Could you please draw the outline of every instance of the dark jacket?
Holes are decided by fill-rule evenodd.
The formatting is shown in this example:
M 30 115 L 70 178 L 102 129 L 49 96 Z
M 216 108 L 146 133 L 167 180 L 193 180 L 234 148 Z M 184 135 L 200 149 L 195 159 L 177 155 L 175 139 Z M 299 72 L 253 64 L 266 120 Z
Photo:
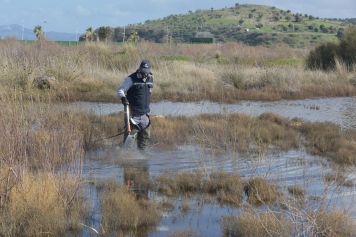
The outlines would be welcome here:
M 153 78 L 154 77 L 150 76 L 146 79 L 139 78 L 140 74 L 140 73 L 135 72 L 129 76 L 132 80 L 133 84 L 131 88 L 127 91 L 127 99 L 129 100 L 131 112 L 132 115 L 139 115 L 148 114 L 150 111 L 151 89 L 152 91 L 153 85 Z

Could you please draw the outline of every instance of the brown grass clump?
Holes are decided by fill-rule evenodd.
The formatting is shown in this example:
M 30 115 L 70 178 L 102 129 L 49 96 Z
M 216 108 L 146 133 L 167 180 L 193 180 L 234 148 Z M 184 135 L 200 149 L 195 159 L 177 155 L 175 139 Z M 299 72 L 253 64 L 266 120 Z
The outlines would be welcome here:
M 1 109 L 0 124 L 0 170 L 1 190 L 0 194 L 1 218 L 1 230 L 4 235 L 16 236 L 23 235 L 32 236 L 46 233 L 50 235 L 61 235 L 69 229 L 81 229 L 77 226 L 83 218 L 84 203 L 80 187 L 82 183 L 81 174 L 81 166 L 84 155 L 83 144 L 83 120 L 81 114 L 69 110 L 65 111 L 55 108 L 51 102 L 51 96 L 44 97 L 33 103 L 29 103 L 27 99 L 13 91 L 12 95 L 2 95 L 0 102 Z
M 251 210 L 247 210 L 237 217 L 233 216 L 223 216 L 221 221 L 222 223 L 222 228 L 223 236 L 230 237 L 247 237 L 251 236 L 255 237 L 286 236 L 290 236 L 290 232 L 291 224 L 287 216 L 281 213 L 265 212 L 258 213 Z
M 201 172 L 196 171 L 194 172 L 184 172 L 172 174 L 172 173 L 160 175 L 161 176 L 156 177 L 156 183 L 158 183 L 158 191 L 168 196 L 171 196 L 181 194 L 187 195 L 206 194 L 211 195 L 216 197 L 221 204 L 228 204 L 239 205 L 242 201 L 243 185 L 239 174 L 230 174 L 226 172 L 222 171 L 214 172 L 206 176 L 205 178 Z
M 355 236 L 356 232 L 356 224 L 354 218 L 338 210 L 328 211 L 324 211 L 322 210 L 318 212 L 310 212 L 308 216 L 308 221 L 311 225 L 310 233 L 314 236 L 340 237 Z
M 356 133 L 353 129 L 343 130 L 335 124 L 328 122 L 313 122 L 303 121 L 297 118 L 289 119 L 283 118 L 279 115 L 272 113 L 264 113 L 257 117 L 251 117 L 245 114 L 232 113 L 230 114 L 201 114 L 189 117 L 183 116 L 152 117 L 152 126 L 150 143 L 151 147 L 159 149 L 173 149 L 180 145 L 188 144 L 192 144 L 208 148 L 215 154 L 221 154 L 227 151 L 237 151 L 242 154 L 246 152 L 260 152 L 260 148 L 268 148 L 271 144 L 277 149 L 284 150 L 297 149 L 303 144 L 311 154 L 327 157 L 336 163 L 342 165 L 352 165 L 356 164 Z M 101 136 L 108 136 L 113 133 L 113 126 L 116 129 L 122 125 L 122 119 L 115 123 L 116 117 L 122 115 L 111 115 L 110 117 L 104 116 L 89 119 L 96 125 L 94 130 L 89 123 L 85 125 L 85 132 L 86 136 L 85 143 L 89 147 L 100 143 L 94 143 L 90 140 L 100 136 L 95 131 L 102 127 L 104 132 Z M 301 135 L 306 139 L 301 139 Z M 100 122 L 106 123 L 101 125 Z M 119 124 L 114 126 L 111 124 Z
M 191 209 L 190 207 L 189 200 L 186 198 L 185 198 L 181 200 L 181 204 L 180 208 L 183 214 L 183 215 L 187 214 L 190 209 Z
M 183 144 L 188 141 L 189 136 L 192 132 L 191 124 L 189 118 L 182 116 L 177 117 L 167 116 L 166 118 L 154 117 L 152 119 L 151 139 L 150 140 L 151 145 L 157 148 L 162 149 L 170 149 L 175 148 L 179 144 Z
M 122 160 L 121 165 L 124 169 L 124 181 L 126 185 L 132 189 L 136 190 L 139 196 L 139 192 L 143 193 L 148 192 L 149 189 L 153 188 L 154 185 L 148 172 L 148 164 L 144 161 L 137 162 L 133 161 L 123 161 Z
M 200 237 L 201 235 L 202 234 L 198 234 L 196 231 L 192 230 L 177 230 L 173 232 L 168 234 L 167 237 Z
M 0 236 L 41 236 L 45 235 L 58 236 L 63 236 L 68 229 L 76 230 L 81 229 L 80 223 L 83 221 L 88 211 L 83 198 L 78 192 L 78 180 L 74 177 L 49 174 L 37 173 L 36 175 L 24 174 L 21 184 L 13 188 L 7 204 L 0 210 L 0 221 L 1 219 L 0 232 Z
M 334 182 L 337 186 L 346 184 L 346 177 L 345 173 L 339 170 L 335 171 L 329 172 L 323 175 L 323 179 L 324 181 L 329 183 Z
M 342 165 L 351 165 L 356 164 L 356 136 L 355 131 L 349 129 L 342 131 L 339 126 L 329 122 L 313 122 L 303 121 L 297 118 L 289 120 L 273 113 L 264 113 L 257 117 L 250 117 L 245 114 L 231 113 L 233 114 L 203 114 L 190 117 L 183 116 L 152 117 L 151 146 L 160 149 L 174 149 L 177 145 L 190 144 L 195 144 L 200 146 L 210 148 L 214 153 L 223 152 L 227 150 L 236 150 L 241 153 L 253 150 L 256 147 L 268 147 L 273 144 L 277 149 L 288 150 L 300 147 L 302 141 L 311 154 L 328 157 L 333 161 Z M 94 146 L 101 143 L 91 142 L 95 138 L 108 136 L 114 133 L 113 129 L 121 128 L 122 123 L 122 119 L 116 123 L 115 121 L 119 115 L 89 117 L 91 122 L 95 124 L 94 129 L 87 124 L 84 131 L 87 135 L 85 141 L 86 147 Z M 307 139 L 301 140 L 299 132 Z M 104 131 L 101 135 L 96 131 Z M 113 127 L 112 124 L 118 124 Z
M 160 129 L 152 129 L 151 143 L 153 147 L 162 148 L 171 148 L 178 144 L 197 144 L 201 146 L 210 148 L 214 151 L 224 150 L 228 149 L 237 150 L 241 152 L 250 150 L 255 146 L 262 146 L 266 147 L 271 144 L 275 145 L 283 149 L 290 149 L 298 146 L 297 134 L 294 127 L 290 126 L 290 121 L 274 114 L 270 114 L 262 115 L 258 118 L 254 118 L 243 114 L 232 113 L 227 115 L 221 114 L 204 114 L 191 117 L 179 117 L 153 118 L 151 125 Z
M 329 157 L 333 161 L 340 165 L 356 165 L 356 151 L 355 132 L 350 130 L 341 131 L 340 127 L 338 125 L 328 122 L 317 122 L 313 123 L 309 122 L 305 122 L 297 129 L 302 132 L 306 139 L 306 146 L 309 152 L 315 155 L 319 155 Z
M 243 186 L 243 182 L 242 182 L 239 174 L 232 174 L 222 171 L 217 171 L 210 174 L 208 179 L 203 181 L 203 185 L 204 193 L 206 193 L 217 196 L 217 198 L 221 204 L 225 204 L 240 205 L 242 201 Z
M 157 225 L 161 217 L 160 208 L 155 202 L 144 199 L 137 199 L 135 194 L 124 185 L 122 185 L 113 180 L 109 180 L 104 184 L 101 196 L 102 229 L 104 233 L 111 233 L 112 231 L 125 230 L 137 230 L 141 228 L 148 228 Z
M 279 115 L 272 113 L 262 113 L 258 118 L 258 130 L 256 132 L 256 138 L 260 143 L 268 145 L 268 144 L 272 144 L 283 150 L 288 150 L 292 148 L 296 148 L 300 145 L 297 139 L 297 134 L 294 129 L 290 126 L 291 122 L 290 120 L 283 118 Z
M 223 216 L 221 220 L 223 233 L 223 236 L 239 237 L 246 236 L 262 237 L 267 236 L 312 236 L 335 237 L 339 236 L 344 237 L 356 235 L 355 221 L 352 217 L 338 210 L 333 210 L 327 211 L 323 208 L 319 208 L 309 212 L 305 212 L 297 211 L 292 213 L 284 212 L 275 212 L 271 210 L 259 211 L 248 208 L 247 210 L 242 210 L 242 213 L 238 216 Z
M 305 197 L 306 191 L 305 189 L 295 185 L 296 186 L 288 187 L 288 192 L 298 198 L 302 198 L 301 199 Z
M 185 172 L 179 173 L 177 172 L 174 174 L 171 173 L 162 175 L 158 177 L 156 177 L 156 183 L 158 183 L 158 191 L 164 194 L 169 196 L 179 194 L 184 194 L 188 195 L 193 194 L 199 191 L 201 191 L 202 177 L 202 176 L 201 172 L 196 171 L 198 172 Z
M 244 190 L 248 197 L 248 203 L 256 205 L 265 204 L 267 204 L 275 200 L 279 196 L 277 188 L 274 185 L 270 184 L 262 178 L 261 177 L 257 177 L 250 180 L 245 184 Z

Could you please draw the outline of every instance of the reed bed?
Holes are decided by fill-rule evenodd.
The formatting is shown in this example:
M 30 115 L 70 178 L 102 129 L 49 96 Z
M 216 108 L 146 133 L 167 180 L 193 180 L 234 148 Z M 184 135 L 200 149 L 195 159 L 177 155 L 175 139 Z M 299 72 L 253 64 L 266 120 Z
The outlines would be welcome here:
M 130 230 L 136 232 L 136 233 L 144 228 L 149 228 L 157 225 L 161 217 L 160 205 L 154 201 L 150 201 L 144 198 L 137 199 L 135 193 L 129 190 L 126 185 L 120 184 L 114 180 L 109 180 L 100 185 L 101 204 L 102 224 L 102 233 L 109 234 L 113 232 L 124 231 Z
M 83 190 L 78 189 L 78 181 L 77 177 L 63 174 L 51 174 L 41 173 L 32 174 L 26 173 L 22 175 L 21 184 L 13 187 L 10 194 L 8 195 L 7 200 L 2 206 L 0 214 L 1 220 L 0 235 L 5 236 L 62 236 L 70 230 L 81 230 L 80 224 L 88 214 L 88 208 L 85 202 Z
M 242 153 L 260 152 L 265 150 L 272 145 L 277 149 L 282 150 L 298 149 L 301 146 L 305 146 L 310 154 L 312 154 L 326 157 L 335 163 L 347 166 L 356 164 L 356 145 L 355 143 L 356 135 L 354 130 L 341 130 L 340 127 L 329 122 L 308 122 L 297 118 L 287 119 L 272 113 L 264 113 L 257 117 L 250 117 L 244 114 L 233 114 L 222 114 L 212 115 L 204 114 L 191 117 L 181 117 L 153 118 L 153 127 L 160 128 L 152 130 L 151 146 L 164 149 L 171 149 L 180 144 L 193 144 L 208 148 L 214 152 L 235 151 Z M 171 139 L 164 139 L 167 137 Z
M 232 113 L 230 114 L 203 114 L 192 116 L 169 116 L 165 117 L 155 116 L 152 117 L 152 127 L 150 143 L 151 149 L 157 149 L 170 150 L 182 145 L 195 145 L 210 149 L 215 155 L 228 152 L 238 152 L 242 154 L 259 154 L 271 149 L 287 151 L 291 149 L 299 149 L 302 145 L 311 154 L 325 157 L 336 164 L 348 166 L 356 164 L 356 142 L 356 132 L 352 129 L 342 130 L 339 126 L 329 122 L 314 122 L 304 121 L 298 118 L 287 119 L 273 113 L 264 113 L 255 117 L 251 117 L 245 114 Z M 101 140 L 102 137 L 109 137 L 118 133 L 116 130 L 123 131 L 124 124 L 122 120 L 117 120 L 117 116 L 122 117 L 122 114 L 113 114 L 106 116 L 91 115 L 94 116 L 90 120 L 93 126 L 86 126 L 91 131 L 101 131 L 86 137 L 88 141 L 87 149 L 106 146 L 105 139 Z M 122 137 L 119 136 L 108 144 L 122 145 Z
M 84 155 L 84 135 L 82 131 L 83 123 L 79 115 L 70 111 L 60 111 L 55 109 L 49 100 L 37 103 L 30 103 L 18 94 L 14 93 L 12 97 L 3 97 L 0 101 L 1 108 L 0 127 L 1 132 L 0 139 L 0 217 L 1 222 L 0 235 L 7 236 L 40 236 L 44 235 L 61 236 L 67 231 L 81 229 L 80 225 L 87 213 L 87 209 L 82 188 L 83 178 L 81 174 L 81 166 Z
M 225 216 L 222 220 L 223 236 L 231 236 L 235 237 L 250 236 L 257 236 L 261 237 L 268 236 L 326 236 L 330 237 L 343 236 L 355 236 L 355 224 L 353 218 L 339 210 L 326 212 L 319 209 L 314 212 L 307 213 L 303 216 L 296 216 L 302 220 L 299 222 L 295 222 L 289 212 L 274 212 L 269 210 L 263 211 L 257 211 L 250 208 L 245 209 L 240 216 Z
M 220 206 L 238 207 L 238 215 L 224 215 L 220 218 L 222 233 L 223 236 L 332 236 L 354 236 L 356 233 L 356 223 L 351 213 L 347 207 L 342 208 L 333 206 L 327 198 L 329 196 L 338 195 L 338 189 L 329 192 L 334 184 L 328 183 L 325 184 L 325 191 L 317 196 L 313 196 L 304 189 L 296 185 L 287 187 L 282 181 L 272 182 L 267 179 L 260 176 L 242 178 L 238 175 L 223 171 L 213 171 L 210 173 L 206 173 L 201 170 L 196 170 L 192 172 L 187 171 L 163 173 L 152 180 L 157 187 L 158 192 L 165 195 L 175 197 L 193 197 L 195 196 L 202 197 L 197 199 L 198 206 L 208 205 L 216 201 L 206 201 L 210 198 L 217 200 Z M 172 233 L 172 236 L 185 236 L 191 231 L 187 230 L 180 230 Z M 183 210 L 183 207 L 186 200 L 182 200 L 181 206 Z M 224 200 L 223 197 L 229 197 L 228 201 Z M 335 183 L 340 187 L 342 183 Z M 221 192 L 226 193 L 221 196 Z M 174 208 L 169 211 L 173 212 Z
M 269 48 L 259 47 L 252 47 L 237 43 L 228 43 L 220 45 L 178 45 L 170 46 L 144 42 L 138 45 L 128 44 L 117 46 L 110 44 L 89 42 L 86 44 L 73 47 L 61 46 L 53 42 L 42 41 L 32 44 L 24 45 L 12 39 L 8 39 L 0 41 L 0 94 L 6 94 L 8 88 L 15 88 L 19 91 L 25 91 L 29 99 L 34 99 L 34 94 L 54 94 L 54 99 L 58 101 L 72 101 L 76 100 L 117 102 L 116 90 L 123 81 L 125 77 L 136 70 L 141 60 L 145 58 L 152 61 L 155 86 L 152 101 L 164 100 L 177 101 L 196 101 L 207 100 L 232 103 L 241 100 L 264 100 L 297 99 L 321 97 L 348 96 L 356 95 L 356 83 L 355 70 L 345 65 L 342 61 L 338 60 L 335 70 L 326 72 L 318 70 L 309 70 L 305 69 L 304 61 L 309 51 L 305 49 L 293 49 L 286 47 Z M 51 78 L 49 89 L 46 85 L 47 90 L 38 85 L 39 78 Z

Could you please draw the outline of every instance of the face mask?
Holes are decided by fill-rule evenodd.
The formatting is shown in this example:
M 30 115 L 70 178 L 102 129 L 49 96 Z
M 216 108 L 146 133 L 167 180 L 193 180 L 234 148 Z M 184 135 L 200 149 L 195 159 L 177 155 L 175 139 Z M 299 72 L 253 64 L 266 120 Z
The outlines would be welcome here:
M 145 72 L 141 72 L 141 78 L 148 78 L 149 74 L 150 73 Z

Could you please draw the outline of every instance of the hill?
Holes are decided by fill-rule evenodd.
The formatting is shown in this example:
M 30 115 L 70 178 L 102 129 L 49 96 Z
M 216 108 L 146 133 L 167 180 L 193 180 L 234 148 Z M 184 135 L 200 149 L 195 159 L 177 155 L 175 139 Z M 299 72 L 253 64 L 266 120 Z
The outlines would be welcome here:
M 257 45 L 270 46 L 278 44 L 287 44 L 293 47 L 306 47 L 318 44 L 323 41 L 337 41 L 337 34 L 342 34 L 344 28 L 351 24 L 345 20 L 337 19 L 321 19 L 315 16 L 299 13 L 293 13 L 289 10 L 284 10 L 271 6 L 247 4 L 237 4 L 234 6 L 215 10 L 215 9 L 191 11 L 185 14 L 170 15 L 162 19 L 151 20 L 147 20 L 143 23 L 126 26 L 125 35 L 129 35 L 133 32 L 137 32 L 140 38 L 145 40 L 163 43 L 170 42 L 180 43 L 185 42 L 190 42 L 192 37 L 214 37 L 216 42 L 238 41 L 250 45 Z M 112 28 L 108 38 L 114 41 L 122 41 L 124 30 L 122 27 Z

